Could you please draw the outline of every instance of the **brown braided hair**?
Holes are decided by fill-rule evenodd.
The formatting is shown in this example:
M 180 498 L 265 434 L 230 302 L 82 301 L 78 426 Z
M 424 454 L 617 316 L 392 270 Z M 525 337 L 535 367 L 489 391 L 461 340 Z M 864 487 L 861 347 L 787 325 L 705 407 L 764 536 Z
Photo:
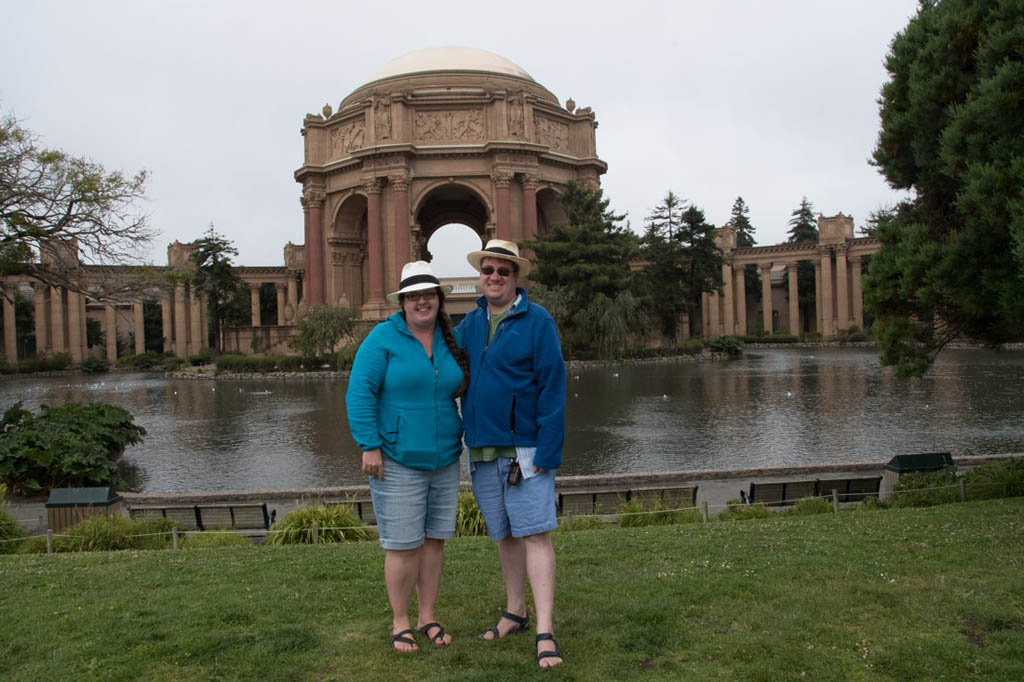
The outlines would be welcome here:
M 463 398 L 469 384 L 470 370 L 468 356 L 456 343 L 452 332 L 451 323 L 444 306 L 445 295 L 442 289 L 437 287 L 438 305 L 437 323 L 441 330 L 447 348 L 463 372 L 463 379 L 456 392 L 456 397 Z M 404 294 L 399 294 L 399 304 L 403 306 L 401 312 L 403 319 L 405 319 L 404 302 Z

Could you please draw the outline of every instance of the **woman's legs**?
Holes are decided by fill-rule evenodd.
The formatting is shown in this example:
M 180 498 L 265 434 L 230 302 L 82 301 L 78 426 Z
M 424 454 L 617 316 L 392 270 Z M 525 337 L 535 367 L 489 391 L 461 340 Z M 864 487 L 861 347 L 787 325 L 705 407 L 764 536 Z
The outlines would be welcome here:
M 416 586 L 419 572 L 419 548 L 410 550 L 387 550 L 385 558 L 385 581 L 389 600 L 393 614 L 392 635 L 410 629 L 409 605 L 413 589 Z M 403 653 L 415 651 L 418 647 L 396 640 L 393 645 L 396 650 Z
M 418 577 L 416 585 L 418 600 L 418 612 L 417 629 L 437 621 L 435 614 L 435 606 L 439 591 L 444 557 L 444 540 L 431 538 L 427 538 L 424 544 L 419 548 Z M 441 638 L 431 642 L 435 645 L 447 645 L 451 643 L 451 636 L 446 633 Z M 431 628 L 428 633 L 428 637 L 440 633 L 435 628 Z

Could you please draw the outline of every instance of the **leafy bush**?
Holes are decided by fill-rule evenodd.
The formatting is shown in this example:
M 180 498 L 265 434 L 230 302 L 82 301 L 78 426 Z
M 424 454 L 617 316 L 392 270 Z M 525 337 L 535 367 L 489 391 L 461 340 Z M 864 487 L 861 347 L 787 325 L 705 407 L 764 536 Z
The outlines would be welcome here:
M 940 470 L 927 472 L 911 472 L 901 474 L 899 480 L 893 487 L 893 494 L 887 501 L 889 506 L 897 508 L 912 507 L 921 507 L 952 503 L 959 500 L 959 491 L 958 480 L 955 466 L 948 466 Z
M 165 357 L 160 365 L 163 372 L 174 372 L 181 368 L 184 363 L 184 361 L 177 357 Z
M 680 347 L 681 352 L 686 355 L 695 355 L 701 353 L 704 349 L 705 345 L 703 339 L 700 337 L 690 337 L 684 341 Z
M 179 523 L 165 518 L 158 518 L 149 520 L 133 519 L 121 516 L 95 516 L 86 519 L 65 530 L 61 537 L 55 538 L 55 550 L 60 551 L 110 551 L 132 549 L 165 549 L 171 546 L 171 531 Z
M 471 493 L 459 493 L 458 500 L 455 536 L 478 536 L 487 535 L 486 523 L 474 497 Z
M 0 374 L 11 374 L 15 372 L 17 368 L 9 362 L 5 354 L 0 354 Z
M 813 515 L 833 512 L 834 510 L 831 500 L 820 497 L 809 497 L 798 500 L 786 513 L 799 516 L 808 515 Z
M 238 546 L 254 546 L 251 540 L 242 535 L 231 532 L 188 532 L 181 541 L 181 546 L 186 549 L 214 548 Z
M 200 349 L 199 353 L 188 356 L 188 361 L 191 366 L 199 366 L 211 364 L 214 358 L 214 352 L 212 348 L 206 347 Z
M 272 357 L 263 357 L 247 356 L 235 354 L 224 355 L 218 356 L 216 360 L 216 373 L 269 373 L 276 370 L 276 359 Z
M 768 334 L 764 334 L 752 336 L 744 336 L 740 338 L 746 343 L 797 343 L 800 339 L 796 336 L 791 334 L 786 331 L 779 331 Z
M 289 372 L 296 372 L 302 370 L 302 357 L 298 355 L 289 355 L 285 356 L 276 357 L 276 366 L 278 371 Z
M 708 347 L 714 352 L 725 353 L 731 356 L 738 356 L 742 354 L 744 343 L 738 336 L 722 336 L 716 338 L 711 341 Z
M 106 358 L 98 356 L 91 356 L 82 361 L 80 367 L 81 371 L 87 373 L 99 373 L 109 371 L 109 362 Z
M 739 499 L 731 499 L 727 501 L 727 509 L 719 514 L 719 520 L 742 520 L 762 518 L 769 518 L 775 513 L 767 509 L 763 503 L 758 502 L 751 504 L 743 504 Z
M 338 371 L 346 371 L 350 370 L 353 364 L 355 356 L 359 346 L 356 344 L 347 344 L 340 349 L 336 355 L 336 367 Z
M 846 329 L 841 329 L 836 332 L 836 340 L 841 343 L 858 342 L 868 341 L 867 335 L 857 326 L 852 326 Z
M 71 360 L 69 355 L 65 353 L 60 353 L 50 356 L 42 357 L 38 356 L 19 360 L 18 365 L 18 372 L 23 373 L 32 373 L 58 371 L 66 369 L 70 364 Z
M 23 409 L 20 401 L 9 408 L 0 420 L 0 479 L 15 492 L 37 492 L 63 486 L 78 487 L 118 485 L 118 460 L 127 446 L 141 442 L 146 432 L 143 427 L 135 425 L 131 414 L 121 408 L 102 403 L 67 403 L 56 408 L 43 405 L 38 416 Z
M 323 357 L 332 355 L 339 342 L 345 337 L 351 335 L 355 327 L 357 315 L 353 309 L 348 308 L 320 305 L 310 309 L 298 323 L 298 334 L 287 341 L 289 347 L 309 357 Z
M 1024 458 L 1017 458 L 985 462 L 968 471 L 965 476 L 968 500 L 987 499 L 1002 497 L 1012 497 L 1024 495 Z
M 376 531 L 359 518 L 350 505 L 343 504 L 321 505 L 313 507 L 301 507 L 291 512 L 273 525 L 267 535 L 267 544 L 312 544 L 314 523 L 318 526 L 319 542 L 328 543 L 369 540 L 377 537 Z
M 853 509 L 856 511 L 875 511 L 887 508 L 888 505 L 875 496 L 868 496 L 863 498 L 859 504 Z
M 805 332 L 800 335 L 801 342 L 807 343 L 811 343 L 820 342 L 822 339 L 822 334 L 819 332 Z
M 597 529 L 606 527 L 606 523 L 597 516 L 593 515 L 576 516 L 568 515 L 561 519 L 558 530 L 563 531 L 572 531 Z
M 26 537 L 26 532 L 18 523 L 14 517 L 10 515 L 7 511 L 0 507 L 0 554 L 8 554 L 17 551 L 18 545 L 23 543 L 13 542 L 3 542 Z

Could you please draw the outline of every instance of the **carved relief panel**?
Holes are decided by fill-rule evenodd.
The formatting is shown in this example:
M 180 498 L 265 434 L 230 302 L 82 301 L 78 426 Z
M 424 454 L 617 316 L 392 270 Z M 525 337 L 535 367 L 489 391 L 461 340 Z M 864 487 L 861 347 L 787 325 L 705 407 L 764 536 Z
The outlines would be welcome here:
M 534 124 L 537 136 L 538 142 L 556 150 L 568 150 L 568 125 L 558 121 L 537 115 L 534 116 Z
M 330 149 L 332 158 L 343 156 L 353 151 L 362 149 L 365 143 L 365 125 L 363 120 L 359 119 L 333 128 L 330 132 Z
M 415 130 L 416 140 L 420 142 L 453 142 L 458 143 L 483 141 L 485 137 L 483 109 L 478 108 L 473 109 L 450 111 L 416 111 Z

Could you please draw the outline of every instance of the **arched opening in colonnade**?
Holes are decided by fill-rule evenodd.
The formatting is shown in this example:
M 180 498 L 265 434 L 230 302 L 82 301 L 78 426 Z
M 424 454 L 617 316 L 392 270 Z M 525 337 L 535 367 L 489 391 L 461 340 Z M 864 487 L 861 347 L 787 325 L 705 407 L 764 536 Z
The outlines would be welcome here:
M 479 234 L 468 226 L 460 223 L 450 223 L 437 228 L 427 241 L 427 251 L 432 258 L 431 263 L 435 275 L 441 278 L 466 277 L 473 277 L 477 274 L 466 258 L 467 253 L 481 249 L 483 243 Z
M 447 253 L 441 253 L 441 249 L 452 248 L 462 248 L 465 244 L 478 249 L 493 233 L 492 211 L 482 193 L 464 184 L 448 183 L 428 190 L 414 211 L 415 223 L 418 229 L 418 238 L 414 236 L 413 252 L 417 259 L 447 263 L 450 259 Z M 466 270 L 460 267 L 455 274 L 465 276 Z M 435 271 L 438 276 L 452 276 L 447 273 Z M 468 250 L 461 254 L 463 259 Z M 476 236 L 475 244 L 472 235 Z

